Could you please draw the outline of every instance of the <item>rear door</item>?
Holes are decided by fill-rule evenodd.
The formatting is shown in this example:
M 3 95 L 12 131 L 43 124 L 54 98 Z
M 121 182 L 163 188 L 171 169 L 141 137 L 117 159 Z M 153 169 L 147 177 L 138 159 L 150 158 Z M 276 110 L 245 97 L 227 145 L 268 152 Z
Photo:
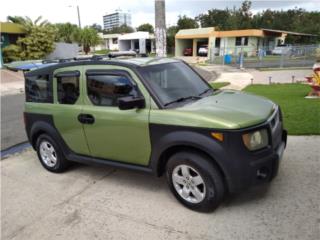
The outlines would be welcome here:
M 148 165 L 151 150 L 151 146 L 149 134 L 149 124 L 150 96 L 135 74 L 130 69 L 118 66 L 103 65 L 99 66 L 85 66 L 83 70 L 85 79 L 83 88 L 84 98 L 84 103 L 82 113 L 84 117 L 88 120 L 84 127 L 86 137 L 91 154 L 94 157 L 142 165 Z M 128 95 L 141 95 L 145 98 L 146 106 L 144 109 L 119 110 L 117 99 L 124 96 L 118 89 L 119 84 L 131 84 L 133 89 Z

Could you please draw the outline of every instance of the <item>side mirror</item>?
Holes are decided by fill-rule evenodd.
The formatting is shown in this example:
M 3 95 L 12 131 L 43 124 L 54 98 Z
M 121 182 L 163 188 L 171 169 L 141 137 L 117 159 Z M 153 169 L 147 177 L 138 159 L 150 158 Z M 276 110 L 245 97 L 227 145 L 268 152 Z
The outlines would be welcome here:
M 123 97 L 118 99 L 118 105 L 120 110 L 127 110 L 137 108 L 144 108 L 145 106 L 145 99 L 142 97 L 135 97 L 129 96 L 127 97 Z

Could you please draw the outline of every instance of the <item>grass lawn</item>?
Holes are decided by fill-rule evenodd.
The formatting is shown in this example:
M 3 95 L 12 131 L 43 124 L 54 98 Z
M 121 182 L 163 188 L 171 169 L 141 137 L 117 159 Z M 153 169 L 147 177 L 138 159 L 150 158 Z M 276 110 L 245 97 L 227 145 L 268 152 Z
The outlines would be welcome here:
M 258 95 L 266 97 L 270 99 L 276 103 L 280 105 L 283 114 L 284 122 L 285 127 L 290 135 L 320 135 L 320 99 L 307 99 L 303 98 L 310 92 L 310 86 L 303 84 L 274 84 L 270 85 L 251 85 L 242 90 L 248 92 Z
M 230 84 L 229 82 L 213 82 L 209 84 L 215 89 L 218 89 L 222 87 L 226 86 Z

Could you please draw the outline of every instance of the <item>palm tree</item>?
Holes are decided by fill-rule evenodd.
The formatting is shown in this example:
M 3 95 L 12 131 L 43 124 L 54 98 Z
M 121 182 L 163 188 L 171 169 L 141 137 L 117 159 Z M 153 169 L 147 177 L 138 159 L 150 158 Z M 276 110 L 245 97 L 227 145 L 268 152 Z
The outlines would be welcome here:
M 33 28 L 36 27 L 46 27 L 51 24 L 46 20 L 40 21 L 42 18 L 42 16 L 39 16 L 34 22 L 30 17 L 12 16 L 8 16 L 7 19 L 8 21 L 13 23 L 20 24 L 22 27 L 26 32 L 26 33 L 30 33 Z
M 78 37 L 78 41 L 83 47 L 85 54 L 88 54 L 90 51 L 90 47 L 98 45 L 100 42 L 101 44 L 101 39 L 98 34 L 98 33 L 95 29 L 88 27 L 84 27 L 86 28 L 81 29 Z
M 77 25 L 69 23 L 61 23 L 59 24 L 55 24 L 56 30 L 57 28 L 57 33 L 56 40 L 58 41 L 62 41 L 68 43 L 72 43 L 77 41 L 79 33 L 79 30 Z

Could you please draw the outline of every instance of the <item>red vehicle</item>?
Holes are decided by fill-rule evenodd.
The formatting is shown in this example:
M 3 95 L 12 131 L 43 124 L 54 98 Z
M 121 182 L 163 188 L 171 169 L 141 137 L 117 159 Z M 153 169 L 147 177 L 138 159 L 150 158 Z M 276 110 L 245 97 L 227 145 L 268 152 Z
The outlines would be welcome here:
M 192 48 L 185 48 L 183 53 L 185 57 L 186 56 L 192 56 L 193 51 Z

